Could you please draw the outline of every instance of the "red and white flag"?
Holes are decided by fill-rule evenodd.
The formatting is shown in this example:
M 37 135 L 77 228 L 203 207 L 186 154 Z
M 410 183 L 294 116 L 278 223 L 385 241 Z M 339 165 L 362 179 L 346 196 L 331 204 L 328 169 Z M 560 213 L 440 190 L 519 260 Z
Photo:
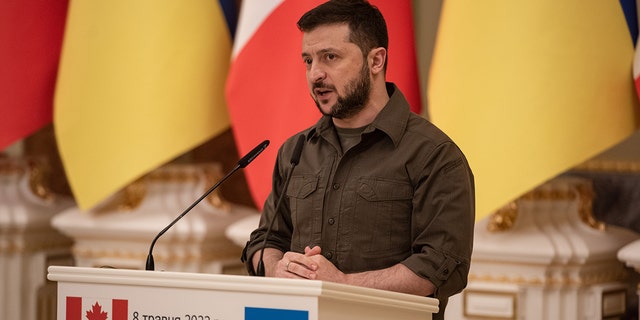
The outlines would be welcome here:
M 29 1 L 0 1 L 0 151 L 17 141 L 37 131 L 52 121 L 53 99 L 67 12 L 68 1 L 31 0 Z
M 226 87 L 227 102 L 237 147 L 240 154 L 245 154 L 263 139 L 270 139 L 272 147 L 265 150 L 264 154 L 244 170 L 256 206 L 261 208 L 271 189 L 271 177 L 278 148 L 290 136 L 316 122 L 320 116 L 310 96 L 306 83 L 304 66 L 300 55 L 302 35 L 295 24 L 305 12 L 327 0 L 300 1 L 296 0 L 244 0 L 234 43 L 233 59 Z M 389 47 L 387 80 L 396 83 L 411 105 L 413 111 L 419 113 L 421 109 L 421 101 L 416 58 L 411 0 L 371 0 L 372 4 L 378 7 L 386 19 L 389 35 Z
M 128 300 L 118 299 L 110 299 L 66 296 L 66 320 L 128 320 Z

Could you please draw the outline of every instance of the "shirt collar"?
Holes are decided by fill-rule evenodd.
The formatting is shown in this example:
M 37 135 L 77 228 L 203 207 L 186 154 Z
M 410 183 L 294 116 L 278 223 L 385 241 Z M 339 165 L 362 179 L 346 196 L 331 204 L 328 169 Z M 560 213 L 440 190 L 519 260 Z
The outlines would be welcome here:
M 405 131 L 411 111 L 408 103 L 404 96 L 393 82 L 386 82 L 386 88 L 390 98 L 386 105 L 379 113 L 371 124 L 364 130 L 364 134 L 379 130 L 385 133 L 393 142 L 396 147 L 398 145 Z M 311 129 L 307 139 L 311 139 L 316 135 L 320 135 L 327 130 L 333 130 L 333 123 L 330 116 L 323 116 Z

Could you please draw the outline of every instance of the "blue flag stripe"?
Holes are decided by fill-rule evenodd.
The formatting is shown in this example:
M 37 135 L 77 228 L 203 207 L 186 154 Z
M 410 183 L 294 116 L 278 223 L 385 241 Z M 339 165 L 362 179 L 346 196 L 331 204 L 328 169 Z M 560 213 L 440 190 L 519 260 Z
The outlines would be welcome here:
M 309 318 L 308 311 L 299 310 L 277 309 L 265 308 L 261 308 L 245 307 L 245 320 L 308 320 Z
M 232 39 L 234 39 L 237 24 L 238 16 L 238 12 L 236 2 L 235 0 L 219 0 L 220 5 L 225 17 L 230 34 Z
M 619 0 L 624 13 L 626 20 L 630 33 L 630 35 L 635 47 L 638 36 L 639 29 L 638 22 L 637 5 L 636 0 Z

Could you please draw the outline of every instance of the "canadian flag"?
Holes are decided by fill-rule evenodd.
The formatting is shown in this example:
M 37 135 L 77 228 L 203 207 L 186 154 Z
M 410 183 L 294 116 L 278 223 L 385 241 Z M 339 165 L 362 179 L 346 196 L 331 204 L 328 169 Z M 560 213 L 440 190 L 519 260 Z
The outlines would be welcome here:
M 128 320 L 128 300 L 118 299 L 109 299 L 80 297 L 66 296 L 66 320 Z

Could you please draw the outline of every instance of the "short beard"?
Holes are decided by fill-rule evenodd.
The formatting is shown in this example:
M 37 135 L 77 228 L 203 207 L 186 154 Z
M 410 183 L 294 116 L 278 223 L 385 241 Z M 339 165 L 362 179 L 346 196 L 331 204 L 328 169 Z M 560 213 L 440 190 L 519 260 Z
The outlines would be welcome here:
M 325 112 L 321 109 L 317 99 L 313 98 L 318 108 L 323 115 L 338 119 L 347 119 L 357 114 L 362 110 L 363 110 L 369 98 L 371 87 L 371 81 L 369 75 L 369 69 L 367 64 L 365 63 L 357 78 L 349 82 L 346 87 L 346 96 L 341 96 L 339 95 L 336 103 L 331 107 L 329 112 Z M 322 83 L 319 84 L 313 88 L 324 87 Z

